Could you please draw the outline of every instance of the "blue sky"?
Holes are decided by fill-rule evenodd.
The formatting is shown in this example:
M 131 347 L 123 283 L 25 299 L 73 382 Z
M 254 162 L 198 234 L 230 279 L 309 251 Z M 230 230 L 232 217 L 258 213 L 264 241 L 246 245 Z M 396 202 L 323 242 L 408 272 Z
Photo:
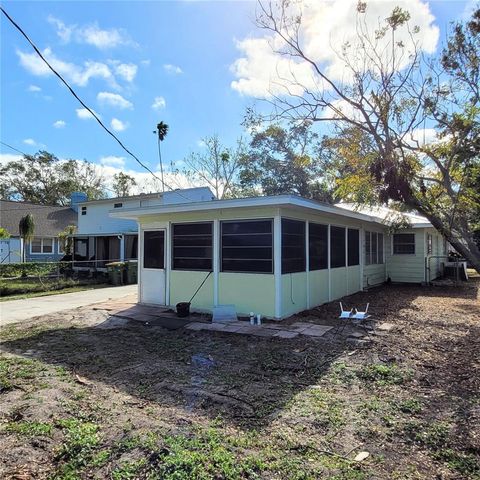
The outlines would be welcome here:
M 240 57 L 251 55 L 237 44 L 247 38 L 261 37 L 262 33 L 254 27 L 255 2 L 223 1 L 212 2 L 190 1 L 167 2 L 3 2 L 4 7 L 25 30 L 42 51 L 48 48 L 47 55 L 57 63 L 83 99 L 110 125 L 116 128 L 118 136 L 143 160 L 153 169 L 157 164 L 157 152 L 153 129 L 160 119 L 169 124 L 170 132 L 163 145 L 164 161 L 179 161 L 191 151 L 201 148 L 198 143 L 202 137 L 216 133 L 228 144 L 244 133 L 240 124 L 246 107 L 254 102 L 255 88 L 232 87 L 232 83 L 241 76 L 242 64 L 232 67 Z M 92 119 L 80 118 L 77 110 L 82 107 L 52 75 L 45 75 L 28 44 L 2 15 L 1 27 L 1 139 L 22 151 L 32 154 L 42 147 L 62 158 L 76 158 L 132 170 L 140 170 Z M 450 21 L 461 18 L 471 2 L 451 1 L 435 1 L 428 4 L 442 38 Z M 1 145 L 0 152 L 4 154 L 15 153 Z M 247 75 L 255 75 L 255 71 L 250 68 Z

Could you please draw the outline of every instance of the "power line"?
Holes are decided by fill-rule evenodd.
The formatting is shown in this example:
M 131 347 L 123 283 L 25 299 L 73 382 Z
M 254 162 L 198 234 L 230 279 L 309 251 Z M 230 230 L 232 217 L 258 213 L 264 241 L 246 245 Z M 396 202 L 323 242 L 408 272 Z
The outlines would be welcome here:
M 12 146 L 2 141 L 0 141 L 1 144 L 21 154 L 25 156 L 27 156 L 27 154 Z
M 109 129 L 104 124 L 95 113 L 94 111 L 87 106 L 68 83 L 50 64 L 46 59 L 38 48 L 29 37 L 26 33 L 10 16 L 1 5 L 0 9 L 10 22 L 21 34 L 28 42 L 37 54 L 49 68 L 60 80 L 77 100 L 93 117 L 97 122 L 120 146 L 125 152 L 129 155 L 142 167 L 150 173 L 153 177 L 161 182 L 163 186 L 173 191 L 177 190 L 168 185 L 160 178 L 131 151 L 127 148 L 117 136 Z M 189 201 L 190 199 L 177 191 L 177 193 Z

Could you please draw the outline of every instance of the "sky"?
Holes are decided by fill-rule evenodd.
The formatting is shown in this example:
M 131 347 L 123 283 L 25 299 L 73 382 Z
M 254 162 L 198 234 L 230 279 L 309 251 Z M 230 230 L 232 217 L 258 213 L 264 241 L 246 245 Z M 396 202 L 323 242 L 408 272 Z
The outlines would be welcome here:
M 246 107 L 258 104 L 258 97 L 267 96 L 273 71 L 282 70 L 282 64 L 272 54 L 266 33 L 254 26 L 256 3 L 252 1 L 190 1 L 57 2 L 2 2 L 3 6 L 81 97 L 137 156 L 153 170 L 158 170 L 157 143 L 153 131 L 160 120 L 171 127 L 162 147 L 163 162 L 181 164 L 181 160 L 192 151 L 201 151 L 203 137 L 218 134 L 225 144 L 233 145 L 236 139 L 247 134 L 241 125 Z M 101 166 L 108 176 L 121 170 L 135 175 L 142 170 L 99 126 L 54 76 L 50 74 L 26 41 L 2 15 L 1 22 L 1 99 L 0 114 L 1 140 L 30 155 L 43 148 L 61 158 L 85 159 Z M 314 56 L 327 64 L 332 76 L 340 71 L 325 45 L 332 41 L 345 40 L 351 32 L 354 0 L 316 0 L 307 12 L 305 41 Z M 366 0 L 374 19 L 399 3 L 409 9 L 416 24 L 421 25 L 425 51 L 434 54 L 451 21 L 464 19 L 475 3 L 471 1 L 437 1 L 405 0 L 394 2 Z M 18 154 L 0 144 L 0 161 L 5 162 Z

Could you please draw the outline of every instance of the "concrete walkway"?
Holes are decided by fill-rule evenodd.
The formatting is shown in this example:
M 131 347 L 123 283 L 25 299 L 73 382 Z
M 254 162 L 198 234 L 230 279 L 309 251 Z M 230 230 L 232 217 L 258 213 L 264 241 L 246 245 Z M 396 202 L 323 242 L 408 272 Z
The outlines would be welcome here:
M 112 287 L 89 290 L 78 292 L 61 294 L 17 300 L 6 301 L 0 303 L 0 328 L 5 325 L 15 323 L 37 316 L 49 314 L 65 310 L 86 306 L 100 302 L 122 298 L 126 296 L 131 296 L 137 294 L 137 285 L 127 285 L 129 286 Z

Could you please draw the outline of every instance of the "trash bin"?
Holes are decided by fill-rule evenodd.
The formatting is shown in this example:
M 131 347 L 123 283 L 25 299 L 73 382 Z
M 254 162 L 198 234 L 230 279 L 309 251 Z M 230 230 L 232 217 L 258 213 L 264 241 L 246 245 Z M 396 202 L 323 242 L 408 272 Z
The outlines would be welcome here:
M 124 284 L 123 277 L 124 272 L 125 268 L 125 262 L 113 262 L 106 264 L 109 280 L 110 283 L 117 286 Z
M 135 260 L 131 260 L 126 262 L 126 269 L 125 273 L 126 279 L 125 279 L 127 284 L 136 284 L 138 281 L 138 262 Z

